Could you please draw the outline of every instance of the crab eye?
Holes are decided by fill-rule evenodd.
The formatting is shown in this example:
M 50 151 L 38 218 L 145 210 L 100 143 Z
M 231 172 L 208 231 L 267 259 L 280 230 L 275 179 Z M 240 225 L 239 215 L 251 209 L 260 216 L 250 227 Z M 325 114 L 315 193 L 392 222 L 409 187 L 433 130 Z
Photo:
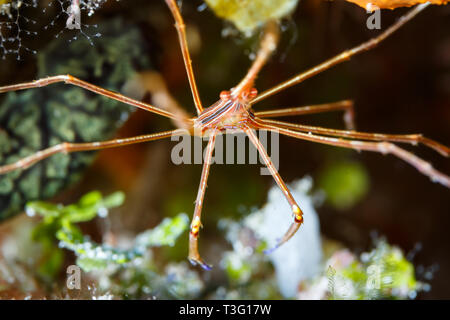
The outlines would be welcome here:
M 251 88 L 251 89 L 246 90 L 241 93 L 241 98 L 246 100 L 250 100 L 257 96 L 257 90 L 255 88 Z
M 249 99 L 252 99 L 256 97 L 258 93 L 257 89 L 255 88 L 251 88 L 248 95 Z
M 221 92 L 220 95 L 220 99 L 226 101 L 224 100 L 229 100 L 231 95 L 231 93 L 232 92 L 228 91 L 225 90 Z

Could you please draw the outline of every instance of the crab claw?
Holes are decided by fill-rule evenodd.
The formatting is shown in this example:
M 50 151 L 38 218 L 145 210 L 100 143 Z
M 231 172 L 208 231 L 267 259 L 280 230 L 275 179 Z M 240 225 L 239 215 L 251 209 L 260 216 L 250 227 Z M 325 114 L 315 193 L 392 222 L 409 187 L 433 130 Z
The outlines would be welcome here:
M 301 216 L 300 215 L 301 219 L 297 219 L 297 217 L 295 220 L 291 225 L 285 234 L 282 238 L 277 240 L 277 244 L 273 247 L 269 249 L 263 251 L 265 255 L 266 254 L 270 254 L 271 253 L 282 245 L 295 235 L 295 234 L 300 227 L 303 222 L 303 217 Z
M 197 258 L 189 258 L 189 262 L 194 266 L 198 265 L 203 269 L 208 271 L 212 269 L 212 266 L 206 263 L 199 257 Z
M 277 243 L 274 247 L 267 249 L 262 252 L 267 255 L 268 255 L 275 251 L 276 249 L 280 247 L 281 243 L 282 245 L 281 239 L 277 239 Z

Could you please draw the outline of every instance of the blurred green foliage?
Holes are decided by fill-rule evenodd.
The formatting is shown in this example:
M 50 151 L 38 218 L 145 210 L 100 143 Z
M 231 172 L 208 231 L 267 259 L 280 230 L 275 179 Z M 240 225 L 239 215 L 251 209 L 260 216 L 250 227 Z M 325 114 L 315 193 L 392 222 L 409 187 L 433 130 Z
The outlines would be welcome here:
M 172 218 L 166 218 L 159 225 L 136 236 L 130 244 L 127 240 L 126 248 L 118 248 L 105 244 L 99 244 L 92 241 L 76 224 L 90 221 L 97 217 L 106 218 L 110 209 L 121 205 L 124 201 L 123 193 L 117 192 L 105 197 L 96 191 L 85 195 L 76 203 L 65 206 L 42 201 L 30 202 L 27 206 L 28 215 L 38 215 L 42 217 L 41 222 L 33 229 L 33 240 L 41 243 L 42 253 L 39 263 L 38 271 L 40 278 L 50 283 L 57 275 L 61 271 L 64 258 L 63 249 L 71 250 L 77 258 L 76 263 L 85 272 L 89 272 L 96 279 L 95 294 L 91 291 L 88 298 L 92 298 L 96 295 L 102 298 L 122 298 L 126 299 L 152 297 L 157 294 L 159 298 L 192 298 L 197 296 L 203 288 L 203 284 L 196 273 L 188 269 L 186 262 L 176 264 L 170 263 L 160 272 L 154 261 L 152 252 L 147 249 L 163 246 L 173 246 L 177 238 L 188 229 L 189 221 L 187 215 L 180 214 Z
M 222 218 L 219 222 L 219 227 L 225 234 L 226 239 L 233 249 L 223 252 L 220 263 L 220 267 L 225 273 L 227 280 L 227 286 L 219 287 L 214 293 L 212 298 L 217 299 L 280 299 L 282 297 L 278 289 L 276 280 L 274 274 L 274 269 L 269 260 L 268 256 L 263 254 L 263 250 L 267 249 L 267 244 L 263 239 L 259 239 L 255 234 L 254 225 L 249 224 L 245 218 L 239 221 L 235 221 L 227 218 Z
M 86 272 L 105 268 L 110 264 L 126 264 L 137 258 L 142 256 L 145 250 L 150 247 L 161 246 L 173 246 L 177 237 L 187 229 L 189 220 L 185 213 L 172 218 L 167 218 L 156 228 L 146 231 L 138 235 L 134 244 L 130 249 L 119 249 L 104 245 L 94 243 L 74 224 L 89 221 L 100 215 L 105 217 L 108 209 L 120 206 L 124 200 L 124 193 L 117 192 L 103 198 L 99 191 L 89 193 L 82 197 L 78 203 L 65 206 L 42 201 L 32 202 L 27 205 L 27 213 L 31 215 L 38 214 L 43 217 L 42 222 L 35 228 L 33 236 L 35 240 L 40 241 L 46 249 L 49 258 L 41 270 L 45 272 L 50 272 L 49 276 L 53 275 L 53 271 L 59 270 L 57 263 L 61 262 L 59 250 L 55 245 L 50 245 L 55 237 L 59 242 L 59 248 L 65 248 L 74 252 L 77 257 L 77 264 Z
M 359 202 L 368 192 L 370 180 L 367 172 L 364 166 L 359 163 L 351 161 L 336 161 L 324 168 L 320 174 L 318 181 L 318 187 L 325 191 L 326 195 L 326 201 L 335 208 L 341 210 L 345 210 L 350 208 Z
M 56 243 L 56 238 L 64 245 L 77 252 L 83 260 L 82 250 L 77 250 L 76 245 L 85 241 L 82 232 L 73 224 L 76 223 L 89 221 L 97 216 L 97 213 L 119 205 L 123 202 L 124 197 L 122 193 L 117 193 L 103 199 L 99 192 L 92 192 L 81 198 L 78 204 L 74 204 L 66 206 L 58 205 L 43 201 L 31 202 L 27 204 L 27 214 L 31 216 L 37 214 L 43 217 L 42 222 L 37 225 L 33 231 L 33 239 L 41 243 L 43 252 L 43 258 L 38 271 L 41 277 L 45 279 L 52 279 L 59 273 L 63 260 L 63 253 Z
M 330 264 L 327 271 L 330 299 L 394 299 L 415 298 L 417 291 L 421 290 L 421 283 L 416 281 L 414 267 L 412 263 L 405 258 L 402 252 L 399 248 L 390 245 L 383 239 L 378 239 L 375 247 L 372 251 L 362 254 L 359 260 L 355 260 L 346 266 L 333 268 Z
M 230 219 L 221 219 L 219 225 L 232 249 L 223 252 L 218 266 L 224 277 L 218 286 L 205 291 L 206 285 L 195 269 L 190 269 L 186 261 L 169 263 L 153 248 L 174 245 L 178 237 L 188 229 L 190 219 L 184 214 L 165 219 L 157 226 L 132 237 L 124 238 L 117 233 L 115 246 L 95 242 L 82 232 L 79 225 L 97 218 L 108 219 L 108 210 L 121 205 L 124 201 L 123 193 L 117 192 L 105 197 L 95 191 L 85 195 L 76 203 L 63 206 L 41 201 L 32 202 L 27 205 L 27 215 L 38 215 L 43 218 L 33 227 L 32 238 L 24 240 L 28 237 L 21 232 L 4 243 L 17 249 L 19 245 L 24 256 L 18 260 L 25 259 L 28 269 L 15 268 L 16 260 L 9 266 L 0 260 L 0 275 L 6 270 L 18 273 L 17 277 L 29 281 L 20 285 L 24 291 L 39 287 L 38 283 L 28 284 L 35 275 L 55 293 L 55 283 L 65 284 L 57 279 L 69 257 L 64 254 L 65 249 L 71 251 L 77 258 L 76 262 L 88 276 L 84 274 L 82 288 L 77 297 L 92 299 L 141 299 L 148 298 L 171 299 L 175 298 L 254 299 L 280 299 L 279 283 L 275 275 L 276 268 L 262 251 L 267 248 L 266 242 L 257 236 L 257 230 L 260 226 L 247 218 L 237 221 Z M 334 246 L 330 258 L 321 265 L 322 273 L 311 279 L 306 279 L 300 284 L 297 298 L 338 299 L 396 299 L 413 298 L 422 288 L 422 283 L 416 281 L 412 263 L 407 261 L 400 249 L 389 245 L 385 240 L 380 239 L 373 250 L 363 254 L 358 258 L 350 251 Z M 3 287 L 0 276 L 0 295 L 7 287 Z M 256 210 L 251 216 L 262 214 Z M 56 290 L 68 291 L 65 287 Z M 52 298 L 54 293 L 47 297 Z

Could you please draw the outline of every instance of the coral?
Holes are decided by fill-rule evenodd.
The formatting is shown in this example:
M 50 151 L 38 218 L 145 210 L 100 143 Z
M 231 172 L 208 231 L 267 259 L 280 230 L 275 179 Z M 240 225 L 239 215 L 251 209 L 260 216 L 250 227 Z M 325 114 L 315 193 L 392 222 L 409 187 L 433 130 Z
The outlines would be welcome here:
M 57 205 L 42 201 L 32 202 L 27 205 L 27 215 L 39 214 L 44 218 L 42 223 L 37 226 L 34 236 L 37 240 L 48 238 L 53 233 L 59 242 L 59 247 L 73 251 L 77 257 L 77 263 L 84 271 L 88 272 L 93 270 L 104 269 L 110 264 L 117 265 L 123 265 L 143 256 L 147 248 L 158 246 L 173 246 L 177 237 L 187 229 L 189 220 L 185 213 L 171 219 L 167 218 L 157 227 L 137 235 L 134 244 L 128 249 L 120 249 L 109 246 L 94 243 L 77 228 L 74 223 L 90 221 L 98 215 L 106 217 L 108 209 L 119 206 L 124 202 L 124 193 L 117 192 L 105 198 L 98 192 L 91 192 L 82 197 L 78 203 L 66 206 Z
M 195 297 L 203 290 L 203 284 L 196 273 L 190 270 L 185 262 L 168 264 L 163 271 L 159 271 L 154 261 L 152 252 L 148 249 L 161 246 L 173 246 L 177 238 L 187 230 L 189 219 L 184 213 L 172 218 L 166 218 L 157 226 L 138 235 L 131 241 L 120 241 L 124 247 L 116 247 L 106 244 L 99 244 L 94 242 L 77 227 L 78 223 L 90 221 L 96 217 L 107 218 L 109 209 L 119 206 L 124 202 L 124 196 L 120 191 L 103 198 L 99 192 L 91 192 L 82 197 L 78 203 L 65 206 L 42 201 L 32 202 L 27 205 L 27 215 L 32 216 L 39 215 L 43 220 L 32 229 L 32 239 L 20 233 L 24 248 L 23 253 L 30 255 L 25 259 L 37 266 L 37 273 L 28 280 L 22 276 L 19 288 L 30 293 L 36 299 L 38 284 L 41 280 L 50 285 L 62 267 L 63 257 L 63 249 L 71 251 L 77 256 L 76 264 L 95 281 L 88 286 L 89 298 L 152 298 L 156 295 L 160 298 L 171 298 Z M 15 283 L 15 276 L 9 273 L 12 261 L 17 261 L 15 250 L 3 250 L 3 255 L 6 259 L 6 264 L 0 263 L 0 270 L 8 271 L 2 275 L 2 279 L 13 279 L 8 282 Z M 17 245 L 4 241 L 4 248 L 17 248 Z M 31 246 L 26 243 L 30 240 L 35 243 Z M 61 288 L 61 293 L 68 290 Z M 4 289 L 10 288 L 6 284 Z M 0 294 L 2 289 L 0 285 Z
M 381 238 L 375 241 L 374 247 L 371 251 L 363 253 L 358 257 L 346 249 L 342 249 L 335 251 L 325 264 L 321 275 L 311 281 L 303 283 L 297 298 L 304 299 L 381 299 L 412 299 L 416 297 L 417 293 L 425 288 L 425 284 L 417 281 L 415 277 L 415 273 L 413 264 L 407 260 L 399 248 L 388 244 L 385 239 Z
M 312 180 L 309 176 L 301 180 L 292 183 L 290 188 L 294 197 L 301 203 L 305 219 L 305 223 L 297 234 L 285 244 L 268 255 L 262 253 L 263 250 L 273 246 L 288 228 L 292 220 L 289 206 L 279 188 L 275 186 L 269 191 L 267 203 L 261 209 L 257 210 L 242 220 L 240 224 L 226 220 L 220 221 L 220 226 L 227 231 L 227 239 L 233 246 L 233 251 L 224 253 L 221 265 L 226 272 L 232 284 L 238 285 L 249 284 L 263 270 L 270 270 L 269 262 L 273 265 L 275 272 L 271 291 L 280 293 L 285 297 L 291 298 L 296 295 L 298 286 L 302 280 L 308 279 L 320 273 L 321 269 L 322 254 L 319 221 L 313 205 L 321 202 L 321 193 L 311 193 Z
M 59 3 L 59 12 L 56 16 L 44 29 L 46 30 L 54 26 L 61 16 L 66 16 L 65 29 L 73 30 L 77 31 L 70 41 L 78 39 L 79 32 L 81 34 L 93 45 L 92 37 L 100 37 L 101 33 L 98 32 L 92 35 L 90 35 L 83 30 L 89 27 L 98 27 L 98 25 L 90 25 L 84 24 L 82 20 L 85 17 L 82 17 L 83 13 L 87 14 L 87 16 L 92 16 L 96 10 L 100 9 L 107 0 L 57 0 L 53 2 L 50 2 L 49 7 L 55 7 L 55 3 Z M 55 37 L 59 37 L 64 30 L 63 28 Z M 44 12 L 47 11 L 45 7 Z
M 320 268 L 322 255 L 319 220 L 314 208 L 315 196 L 310 193 L 312 186 L 312 180 L 309 176 L 300 180 L 292 183 L 290 189 L 297 201 L 301 204 L 305 222 L 299 231 L 289 241 L 269 255 L 269 259 L 273 264 L 275 269 L 278 285 L 281 293 L 286 297 L 292 297 L 296 294 L 298 285 L 302 280 L 310 278 L 314 276 L 320 272 Z M 262 239 L 271 247 L 275 246 L 279 238 L 281 238 L 292 222 L 292 218 L 289 205 L 286 201 L 284 196 L 276 185 L 269 191 L 268 200 L 265 206 L 245 219 L 244 224 L 253 229 L 258 238 Z
M 99 192 L 91 192 L 82 197 L 77 203 L 64 206 L 41 201 L 28 203 L 27 210 L 28 216 L 42 216 L 37 226 L 28 218 L 2 241 L 0 253 L 0 297 L 43 298 L 128 299 L 181 299 L 207 298 L 222 299 L 278 299 L 282 298 L 315 299 L 400 299 L 415 298 L 417 292 L 427 289 L 428 285 L 417 281 L 413 264 L 405 258 L 400 249 L 390 245 L 382 238 L 377 240 L 374 249 L 358 256 L 342 246 L 321 237 L 316 213 L 313 207 L 323 201 L 321 192 L 312 192 L 312 178 L 305 178 L 291 184 L 294 195 L 303 205 L 306 218 L 304 228 L 285 245 L 292 243 L 290 247 L 283 246 L 268 255 L 263 253 L 284 231 L 290 217 L 286 214 L 285 218 L 278 216 L 289 211 L 283 209 L 285 200 L 275 187 L 270 190 L 267 204 L 239 221 L 220 219 L 219 226 L 226 234 L 226 238 L 233 248 L 223 253 L 219 267 L 228 280 L 209 293 L 204 292 L 207 285 L 195 270 L 190 269 L 187 262 L 162 261 L 154 248 L 162 246 L 173 246 L 180 235 L 188 229 L 189 220 L 186 214 L 164 219 L 158 226 L 131 237 L 125 237 L 120 234 L 114 235 L 115 244 L 93 242 L 77 225 L 95 219 L 108 219 L 110 210 L 122 204 L 125 198 L 119 191 L 104 198 Z M 64 286 L 65 281 L 56 281 L 67 258 L 67 250 L 76 256 L 76 263 L 83 271 L 83 284 L 80 290 L 70 290 Z M 54 283 L 60 283 L 56 289 Z
M 375 248 L 368 252 L 361 254 L 359 258 L 353 253 L 342 246 L 321 237 L 318 219 L 314 206 L 323 202 L 323 192 L 312 192 L 312 179 L 307 177 L 291 184 L 294 197 L 299 200 L 305 213 L 305 223 L 301 230 L 288 242 L 268 255 L 261 253 L 267 248 L 274 244 L 287 228 L 291 217 L 287 213 L 285 217 L 278 216 L 289 212 L 282 194 L 275 185 L 269 192 L 267 204 L 249 215 L 239 223 L 224 219 L 220 220 L 220 227 L 226 231 L 226 237 L 234 249 L 224 253 L 220 266 L 226 273 L 230 284 L 230 288 L 220 287 L 215 293 L 214 298 L 225 299 L 273 299 L 279 297 L 280 293 L 286 298 L 311 299 L 409 299 L 415 298 L 417 292 L 424 290 L 428 285 L 417 281 L 413 264 L 407 260 L 399 248 L 388 244 L 382 237 L 375 242 Z
M 7 94 L 0 107 L 0 162 L 9 163 L 42 149 L 65 141 L 75 142 L 101 141 L 112 137 L 115 132 L 127 118 L 132 109 L 116 101 L 86 91 L 77 87 L 70 87 L 56 84 L 48 87 L 20 92 L 12 92 Z M 127 80 L 131 79 L 140 70 L 147 69 L 151 66 L 143 40 L 138 29 L 119 20 L 112 20 L 102 25 L 102 38 L 98 39 L 96 46 L 91 46 L 86 38 L 69 44 L 64 38 L 54 40 L 47 48 L 38 54 L 38 78 L 61 74 L 71 74 L 111 90 L 121 91 Z M 0 221 L 20 212 L 26 202 L 38 199 L 47 199 L 77 180 L 82 172 L 93 160 L 95 153 L 86 153 L 58 154 L 26 170 L 12 172 L 0 177 Z

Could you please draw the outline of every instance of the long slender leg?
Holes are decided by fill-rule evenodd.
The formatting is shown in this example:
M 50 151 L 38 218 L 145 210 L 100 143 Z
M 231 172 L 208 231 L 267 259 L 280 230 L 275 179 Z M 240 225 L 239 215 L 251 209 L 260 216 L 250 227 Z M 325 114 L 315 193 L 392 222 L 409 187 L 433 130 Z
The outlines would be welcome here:
M 216 137 L 216 133 L 213 133 L 210 138 L 208 144 L 206 151 L 202 173 L 195 206 L 194 213 L 190 228 L 189 241 L 189 253 L 188 258 L 191 264 L 195 265 L 199 264 L 202 268 L 209 271 L 212 267 L 205 263 L 200 256 L 198 249 L 198 239 L 200 228 L 202 227 L 201 220 L 201 213 L 203 205 L 204 197 L 206 189 L 210 166 Z
M 160 139 L 170 137 L 174 135 L 179 135 L 188 134 L 188 130 L 180 129 L 175 130 L 167 131 L 153 134 L 143 135 L 120 139 L 116 139 L 98 142 L 80 143 L 70 143 L 66 142 L 58 144 L 43 150 L 37 152 L 27 157 L 21 159 L 13 163 L 0 166 L 0 175 L 18 169 L 25 169 L 36 163 L 57 153 L 66 153 L 97 150 L 117 147 Z
M 236 87 L 232 90 L 231 94 L 236 97 L 240 96 L 241 92 L 250 88 L 253 84 L 259 72 L 267 61 L 270 56 L 275 50 L 277 46 L 279 36 L 279 32 L 277 23 L 273 21 L 267 23 L 256 57 L 246 75 Z
M 431 164 L 411 153 L 405 150 L 400 148 L 394 144 L 385 141 L 379 142 L 372 142 L 356 140 L 348 140 L 337 138 L 327 137 L 308 133 L 298 132 L 272 125 L 260 123 L 259 128 L 279 133 L 296 138 L 313 142 L 346 148 L 352 149 L 360 151 L 361 150 L 377 152 L 384 154 L 391 154 L 405 161 L 417 169 L 418 171 L 427 176 L 434 182 L 438 182 L 447 187 L 450 188 L 450 177 L 434 169 Z
M 266 165 L 291 207 L 292 212 L 294 217 L 294 221 L 284 235 L 279 241 L 276 246 L 268 251 L 269 252 L 277 248 L 290 239 L 297 231 L 300 227 L 304 220 L 302 211 L 296 202 L 291 193 L 273 164 L 267 152 L 251 128 L 245 131 L 251 141 L 255 146 L 262 157 Z
M 151 105 L 128 97 L 118 93 L 107 90 L 84 81 L 70 75 L 57 75 L 29 82 L 22 83 L 0 87 L 0 93 L 4 92 L 22 90 L 32 88 L 36 88 L 50 85 L 51 84 L 62 82 L 80 87 L 90 91 L 110 98 L 160 115 L 173 119 L 178 119 L 178 117 L 170 112 L 161 109 Z M 182 119 L 185 121 L 190 121 L 186 119 Z
M 289 116 L 293 116 L 311 114 L 322 113 L 332 111 L 337 111 L 341 110 L 344 111 L 344 120 L 347 130 L 354 130 L 355 127 L 354 122 L 354 105 L 352 100 L 337 101 L 339 102 L 316 105 L 288 108 L 256 112 L 254 113 L 256 117 L 263 118 L 280 117 Z
M 185 29 L 185 24 L 182 17 L 177 4 L 175 0 L 166 0 L 166 4 L 167 4 L 174 18 L 175 22 L 175 27 L 177 31 L 178 35 L 183 58 L 189 82 L 197 112 L 199 115 L 203 110 L 203 108 L 199 94 L 196 83 L 189 51 L 188 46 Z
M 424 3 L 417 6 L 409 11 L 406 15 L 402 16 L 399 20 L 383 32 L 378 36 L 369 40 L 354 48 L 343 52 L 311 69 L 310 69 L 291 78 L 272 88 L 265 91 L 253 99 L 250 103 L 254 104 L 263 100 L 287 88 L 299 83 L 328 69 L 340 63 L 350 59 L 353 56 L 371 49 L 387 38 L 413 18 L 420 12 L 427 7 L 431 3 Z
M 260 121 L 267 124 L 303 132 L 308 132 L 332 136 L 356 139 L 370 140 L 375 141 L 387 141 L 409 143 L 416 145 L 420 143 L 428 147 L 433 149 L 437 152 L 446 157 L 450 156 L 450 148 L 435 141 L 425 137 L 421 134 L 410 134 L 406 135 L 394 134 L 390 134 L 372 133 L 352 131 L 332 129 L 312 126 L 301 125 L 267 119 Z

